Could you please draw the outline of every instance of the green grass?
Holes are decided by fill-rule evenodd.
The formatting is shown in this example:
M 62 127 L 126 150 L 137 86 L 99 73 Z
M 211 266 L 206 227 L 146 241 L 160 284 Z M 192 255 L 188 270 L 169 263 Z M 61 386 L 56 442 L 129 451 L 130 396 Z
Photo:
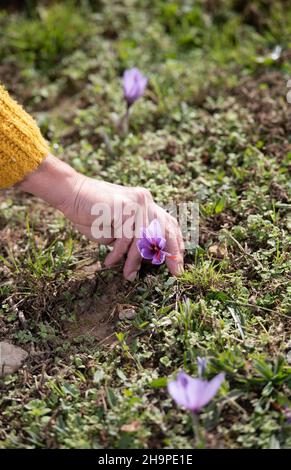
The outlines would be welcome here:
M 171 278 L 165 268 L 144 267 L 133 286 L 122 282 L 120 270 L 104 270 L 97 274 L 86 271 L 83 266 L 105 258 L 106 250 L 88 242 L 71 228 L 63 218 L 41 202 L 12 190 L 0 194 L 0 336 L 25 348 L 31 355 L 20 373 L 0 379 L 0 447 L 101 448 L 194 447 L 191 416 L 174 405 L 165 388 L 167 380 L 181 368 L 197 376 L 196 356 L 208 357 L 207 377 L 223 371 L 227 377 L 218 395 L 200 415 L 206 447 L 247 448 L 290 447 L 290 430 L 283 411 L 290 403 L 291 368 L 290 363 L 290 218 L 290 139 L 288 132 L 291 109 L 286 100 L 290 63 L 291 11 L 286 2 L 252 2 L 256 12 L 252 18 L 232 0 L 218 1 L 216 7 L 208 10 L 206 2 L 153 2 L 139 0 L 126 7 L 124 2 L 54 2 L 48 7 L 28 1 L 22 10 L 0 11 L 0 78 L 36 117 L 45 136 L 52 142 L 52 150 L 81 172 L 116 183 L 146 186 L 160 203 L 192 201 L 200 203 L 200 246 L 186 253 L 186 273 L 179 279 Z M 121 84 L 122 70 L 136 64 L 150 79 L 145 97 L 132 108 L 130 132 L 125 138 L 115 134 L 114 119 L 124 111 Z M 89 312 L 100 308 L 108 300 L 107 317 L 116 315 L 117 304 L 134 307 L 138 315 L 132 320 L 116 321 L 112 331 L 104 319 L 97 325 L 111 337 L 105 342 L 92 334 Z M 282 45 L 282 56 L 277 62 L 269 57 L 275 45 Z

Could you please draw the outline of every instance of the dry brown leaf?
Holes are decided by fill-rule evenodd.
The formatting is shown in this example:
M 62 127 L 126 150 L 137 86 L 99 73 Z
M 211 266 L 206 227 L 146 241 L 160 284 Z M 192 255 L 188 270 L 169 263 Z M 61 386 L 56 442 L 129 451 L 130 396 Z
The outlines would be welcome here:
M 209 254 L 217 258 L 221 259 L 227 257 L 227 253 L 228 254 L 226 246 L 214 245 L 213 245 L 208 248 L 208 250 Z
M 132 423 L 128 423 L 123 425 L 122 424 L 121 431 L 128 432 L 136 432 L 140 427 L 140 422 L 138 421 L 133 421 Z

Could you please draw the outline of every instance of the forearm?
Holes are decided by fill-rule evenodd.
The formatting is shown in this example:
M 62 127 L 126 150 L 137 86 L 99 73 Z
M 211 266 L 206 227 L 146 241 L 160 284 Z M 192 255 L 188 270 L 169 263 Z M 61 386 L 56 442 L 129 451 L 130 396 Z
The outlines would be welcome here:
M 80 176 L 74 169 L 64 162 L 50 154 L 49 154 L 35 171 L 28 174 L 18 186 L 18 188 L 42 199 L 52 206 L 64 212 L 65 212 L 69 199 L 73 200 L 76 193 L 76 187 L 79 181 Z

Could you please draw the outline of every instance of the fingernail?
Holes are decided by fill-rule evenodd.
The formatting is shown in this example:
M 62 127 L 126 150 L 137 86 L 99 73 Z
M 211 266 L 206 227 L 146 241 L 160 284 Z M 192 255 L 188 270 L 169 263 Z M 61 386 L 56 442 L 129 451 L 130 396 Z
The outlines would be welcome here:
M 137 271 L 135 271 L 131 273 L 127 276 L 127 280 L 131 282 L 133 282 L 135 279 L 137 275 Z
M 179 275 L 183 274 L 184 270 L 184 264 L 182 263 L 178 263 L 177 267 L 177 271 L 178 275 Z

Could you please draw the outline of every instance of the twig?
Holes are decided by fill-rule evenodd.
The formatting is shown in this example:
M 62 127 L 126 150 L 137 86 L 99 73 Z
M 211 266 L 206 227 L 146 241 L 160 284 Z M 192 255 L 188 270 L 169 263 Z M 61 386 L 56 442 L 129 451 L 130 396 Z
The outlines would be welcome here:
M 229 303 L 236 305 L 247 307 L 249 307 L 265 311 L 275 314 L 279 314 L 284 317 L 290 320 L 291 320 L 291 317 L 280 312 L 281 311 L 277 311 L 264 307 L 260 306 L 256 304 L 246 303 L 239 302 L 231 300 L 227 300 L 224 302 Z

